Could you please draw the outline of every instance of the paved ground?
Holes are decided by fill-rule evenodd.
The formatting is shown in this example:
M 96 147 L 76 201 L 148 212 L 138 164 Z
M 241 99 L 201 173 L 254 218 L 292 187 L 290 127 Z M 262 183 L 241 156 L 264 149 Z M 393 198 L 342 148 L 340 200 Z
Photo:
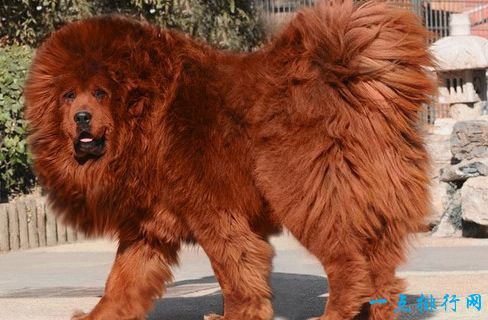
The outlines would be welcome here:
M 16 252 L 0 255 L 0 320 L 67 320 L 74 309 L 89 310 L 97 301 L 100 295 L 114 255 L 114 244 L 104 241 L 93 241 L 84 243 Z M 411 250 L 409 262 L 399 270 L 399 274 L 408 280 L 409 286 L 405 294 L 412 311 L 403 313 L 401 319 L 464 320 L 488 320 L 488 240 L 464 239 L 435 239 L 421 237 L 414 243 L 415 249 Z M 277 254 L 274 260 L 274 272 L 272 278 L 276 319 L 299 320 L 320 314 L 323 310 L 323 302 L 327 295 L 327 282 L 321 267 L 316 260 L 305 252 L 291 237 L 282 236 L 273 240 Z M 165 299 L 159 300 L 149 319 L 201 320 L 203 314 L 221 311 L 221 298 L 218 285 L 213 277 L 208 261 L 202 251 L 196 248 L 186 248 L 181 255 L 181 268 L 175 269 L 175 284 L 168 289 Z M 446 294 L 458 296 L 457 311 L 446 311 L 440 305 L 435 313 L 421 313 L 415 310 L 416 302 L 422 295 L 433 295 L 439 305 Z M 472 294 L 481 294 L 481 311 L 466 307 L 466 297 Z

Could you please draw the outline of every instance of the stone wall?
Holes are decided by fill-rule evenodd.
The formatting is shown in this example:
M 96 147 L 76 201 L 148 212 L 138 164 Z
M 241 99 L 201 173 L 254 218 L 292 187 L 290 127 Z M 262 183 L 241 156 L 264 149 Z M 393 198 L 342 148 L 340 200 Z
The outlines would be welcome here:
M 445 153 L 442 160 L 437 158 L 438 154 L 433 154 L 434 165 L 433 184 L 433 195 L 434 213 L 431 222 L 434 226 L 434 235 L 443 236 L 461 235 L 471 237 L 488 237 L 488 119 L 485 115 L 474 120 L 456 122 L 453 126 L 447 143 L 444 135 L 442 138 L 428 139 L 429 143 L 433 141 L 443 141 L 443 147 L 435 147 L 430 149 L 445 150 L 448 145 L 450 152 L 450 160 L 446 164 Z
M 22 249 L 34 248 L 74 242 L 78 240 L 84 239 L 83 235 L 64 225 L 55 217 L 45 202 L 45 198 L 38 196 L 30 196 L 8 203 L 0 204 L 0 252 Z

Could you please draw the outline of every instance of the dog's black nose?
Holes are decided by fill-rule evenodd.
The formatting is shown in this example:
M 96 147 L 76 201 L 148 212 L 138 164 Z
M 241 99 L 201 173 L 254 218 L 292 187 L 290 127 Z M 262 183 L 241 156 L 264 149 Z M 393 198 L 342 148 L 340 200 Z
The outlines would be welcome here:
M 75 114 L 74 119 L 77 125 L 80 126 L 85 126 L 89 125 L 92 117 L 90 112 L 84 111 L 80 111 Z

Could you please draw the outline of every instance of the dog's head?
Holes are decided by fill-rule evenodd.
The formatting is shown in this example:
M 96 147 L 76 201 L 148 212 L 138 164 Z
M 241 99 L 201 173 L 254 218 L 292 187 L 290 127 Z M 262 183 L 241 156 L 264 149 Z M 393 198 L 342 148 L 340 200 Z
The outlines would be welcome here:
M 59 111 L 61 115 L 61 128 L 69 139 L 72 146 L 75 158 L 82 162 L 91 158 L 95 159 L 104 155 L 109 145 L 110 136 L 114 130 L 114 121 L 111 111 L 111 106 L 113 102 L 112 93 L 110 81 L 100 76 L 91 78 L 85 83 L 75 82 L 63 84 L 59 91 Z
M 25 87 L 26 117 L 30 126 L 29 143 L 35 159 L 50 159 L 67 155 L 79 165 L 83 165 L 89 161 L 96 161 L 114 153 L 118 141 L 127 141 L 129 137 L 119 137 L 132 134 L 131 128 L 144 111 L 150 96 L 163 91 L 157 86 L 164 83 L 164 76 L 152 74 L 157 70 L 167 71 L 161 64 L 155 66 L 161 45 L 156 46 L 154 40 L 159 40 L 157 30 L 145 24 L 119 17 L 101 17 L 81 21 L 70 24 L 57 31 L 38 49 Z M 65 162 L 70 160 L 64 157 Z

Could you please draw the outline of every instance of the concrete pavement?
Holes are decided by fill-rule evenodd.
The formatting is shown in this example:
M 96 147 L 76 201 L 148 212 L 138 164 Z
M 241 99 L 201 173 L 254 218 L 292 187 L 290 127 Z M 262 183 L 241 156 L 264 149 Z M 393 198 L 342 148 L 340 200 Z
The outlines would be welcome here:
M 95 305 L 103 291 L 103 286 L 113 260 L 115 244 L 105 241 L 90 241 L 82 243 L 8 253 L 0 256 L 0 320 L 67 320 L 75 309 L 89 310 Z M 414 242 L 415 249 L 411 249 L 409 262 L 399 270 L 399 275 L 408 279 L 409 287 L 405 293 L 411 311 L 402 313 L 401 319 L 464 320 L 488 320 L 488 240 L 470 239 L 434 239 L 422 236 Z M 290 237 L 286 235 L 273 239 L 276 254 L 272 279 L 276 319 L 299 320 L 318 315 L 323 311 L 324 297 L 327 298 L 327 283 L 320 264 Z M 164 299 L 159 300 L 150 316 L 149 320 L 164 319 L 191 320 L 203 319 L 203 314 L 222 311 L 220 292 L 207 259 L 201 249 L 192 247 L 183 249 L 181 256 L 181 267 L 174 270 L 175 282 L 169 289 Z M 435 296 L 438 306 L 436 313 L 416 312 L 416 301 L 422 294 Z M 472 294 L 481 294 L 481 311 L 466 307 L 466 297 Z M 452 311 L 453 304 L 449 304 L 448 312 L 440 304 L 447 293 L 451 300 L 454 294 L 459 298 L 456 312 Z

